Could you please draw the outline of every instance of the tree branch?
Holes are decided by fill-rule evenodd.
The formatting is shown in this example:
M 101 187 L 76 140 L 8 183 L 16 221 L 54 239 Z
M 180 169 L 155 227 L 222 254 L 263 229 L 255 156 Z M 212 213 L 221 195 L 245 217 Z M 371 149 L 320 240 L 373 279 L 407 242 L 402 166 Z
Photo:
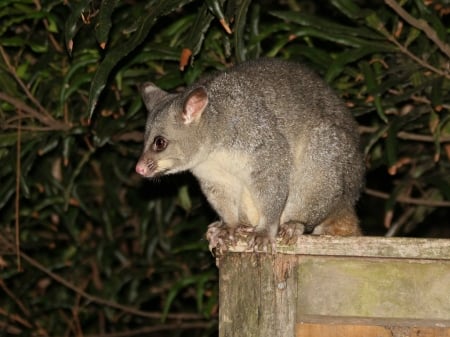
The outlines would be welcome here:
M 18 123 L 17 130 L 17 143 L 16 150 L 17 148 L 16 161 L 16 168 L 15 203 L 15 247 L 16 251 L 20 251 L 20 193 L 21 171 L 21 121 L 19 118 Z M 20 254 L 17 254 L 17 265 L 18 271 L 22 271 Z M 20 111 L 18 116 L 21 116 Z
M 42 114 L 20 100 L 9 95 L 3 92 L 0 92 L 0 100 L 4 101 L 14 106 L 20 113 L 24 113 L 26 116 L 17 116 L 8 120 L 5 124 L 7 126 L 2 126 L 2 130 L 7 128 L 16 130 L 17 126 L 8 126 L 8 124 L 17 120 L 22 120 L 24 117 L 29 118 L 33 118 L 37 120 L 43 124 L 48 126 L 52 130 L 66 130 L 70 128 L 70 125 L 64 123 L 57 120 L 53 118 Z M 22 127 L 23 131 L 25 128 L 23 125 Z
M 389 6 L 401 17 L 407 22 L 411 25 L 420 30 L 424 32 L 429 39 L 433 41 L 446 56 L 450 59 L 450 46 L 441 40 L 438 36 L 435 30 L 431 28 L 425 20 L 421 19 L 417 19 L 413 17 L 401 7 L 397 1 L 393 0 L 385 0 L 385 3 Z
M 50 114 L 40 103 L 33 95 L 17 74 L 16 70 L 15 69 L 11 64 L 8 56 L 3 47 L 0 44 L 0 53 L 2 56 L 9 71 L 29 99 L 34 103 L 41 113 L 42 113 L 47 116 L 47 118 L 53 119 Z
M 414 61 L 423 67 L 428 69 L 435 73 L 448 79 L 450 79 L 450 74 L 435 67 L 430 64 L 424 60 L 418 57 L 409 51 L 408 48 L 403 45 L 391 34 L 383 27 L 381 30 L 389 41 L 390 41 L 398 47 L 401 52 L 402 52 Z
M 431 135 L 426 135 L 410 133 L 402 131 L 397 133 L 397 136 L 399 139 L 416 141 L 433 143 L 435 142 L 435 138 Z M 358 129 L 360 133 L 373 133 L 378 131 L 378 127 L 373 127 L 360 125 Z M 439 143 L 446 143 L 450 142 L 450 136 L 441 136 L 439 139 Z
M 434 207 L 450 207 L 450 201 L 442 201 L 422 199 L 402 196 L 398 196 L 395 200 L 400 203 L 412 204 L 414 205 Z M 383 199 L 390 199 L 390 194 L 369 188 L 365 188 L 364 193 L 371 196 L 377 197 Z
M 437 68 L 410 52 L 407 47 L 401 44 L 394 35 L 393 35 L 385 28 L 384 24 L 380 22 L 375 28 L 382 34 L 392 43 L 398 47 L 400 51 L 406 55 L 411 59 L 423 67 L 435 73 L 448 79 L 450 79 L 450 74 L 447 72 Z M 386 0 L 384 1 L 390 1 Z

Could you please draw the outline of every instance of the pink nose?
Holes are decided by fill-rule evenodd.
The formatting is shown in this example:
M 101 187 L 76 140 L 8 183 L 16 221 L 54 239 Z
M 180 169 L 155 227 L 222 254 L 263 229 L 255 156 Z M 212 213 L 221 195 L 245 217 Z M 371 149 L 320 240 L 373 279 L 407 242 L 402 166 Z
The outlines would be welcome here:
M 139 175 L 145 176 L 147 171 L 146 167 L 143 163 L 139 162 L 136 165 L 135 169 L 136 173 L 141 174 Z

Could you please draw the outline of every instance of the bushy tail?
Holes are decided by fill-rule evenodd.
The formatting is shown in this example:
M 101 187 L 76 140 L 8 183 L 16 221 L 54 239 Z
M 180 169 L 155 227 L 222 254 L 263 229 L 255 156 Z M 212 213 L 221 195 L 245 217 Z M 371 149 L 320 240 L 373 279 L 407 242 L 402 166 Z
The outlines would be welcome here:
M 327 235 L 342 236 L 358 236 L 363 235 L 359 226 L 359 221 L 353 208 L 342 208 L 333 213 L 329 216 L 320 224 L 313 229 L 313 234 Z

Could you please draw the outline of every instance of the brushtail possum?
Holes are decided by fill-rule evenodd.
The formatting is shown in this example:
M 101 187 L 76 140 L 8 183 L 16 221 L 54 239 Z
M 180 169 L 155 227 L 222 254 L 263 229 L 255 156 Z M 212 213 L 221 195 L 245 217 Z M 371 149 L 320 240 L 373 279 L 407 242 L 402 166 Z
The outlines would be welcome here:
M 236 229 L 245 228 L 250 247 L 264 247 L 273 242 L 277 234 L 288 240 L 304 233 L 339 235 L 360 235 L 360 229 L 354 207 L 362 187 L 364 168 L 356 122 L 337 95 L 312 71 L 300 64 L 274 59 L 261 59 L 243 63 L 206 78 L 190 86 L 180 93 L 167 93 L 151 83 L 144 83 L 141 88 L 142 97 L 148 111 L 143 152 L 136 166 L 136 173 L 148 178 L 188 170 L 197 178 L 206 197 L 221 219 L 210 225 L 206 234 L 212 248 L 222 248 L 232 242 Z

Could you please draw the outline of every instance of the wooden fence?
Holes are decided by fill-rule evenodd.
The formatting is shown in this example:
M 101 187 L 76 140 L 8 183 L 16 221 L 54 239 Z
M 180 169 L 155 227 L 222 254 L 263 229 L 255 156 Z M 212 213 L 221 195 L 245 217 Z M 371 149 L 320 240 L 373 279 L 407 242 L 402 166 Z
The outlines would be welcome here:
M 247 252 L 245 244 L 238 244 L 218 259 L 220 274 L 220 304 L 219 337 L 226 337 L 413 337 L 450 337 L 450 240 L 364 237 L 349 238 L 320 236 L 302 236 L 295 246 L 278 245 L 276 254 Z

